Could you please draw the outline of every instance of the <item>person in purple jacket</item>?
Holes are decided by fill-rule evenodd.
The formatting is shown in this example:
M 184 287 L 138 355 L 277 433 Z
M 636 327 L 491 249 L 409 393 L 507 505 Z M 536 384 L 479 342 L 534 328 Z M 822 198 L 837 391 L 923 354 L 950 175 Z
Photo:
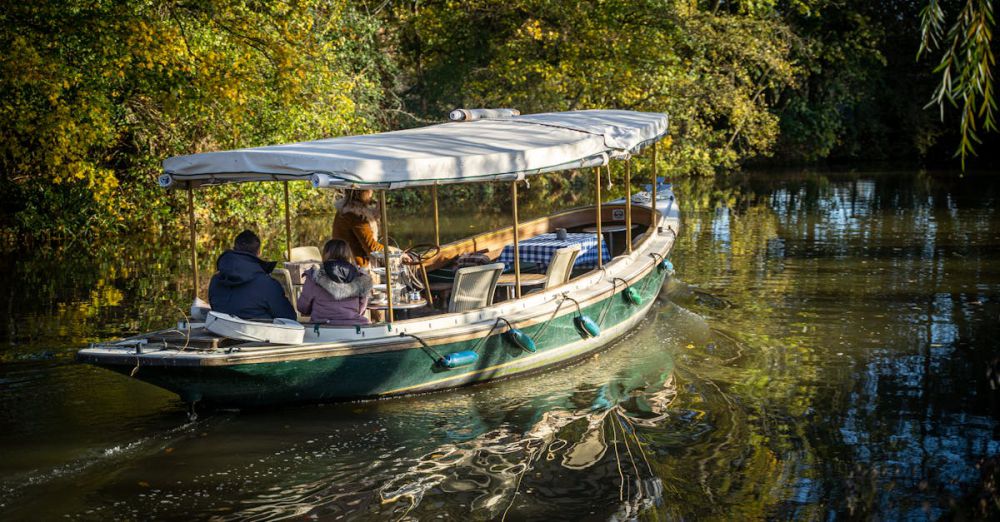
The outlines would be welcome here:
M 368 324 L 370 320 L 364 315 L 373 283 L 370 275 L 364 273 L 353 263 L 354 255 L 347 243 L 339 239 L 333 239 L 324 244 L 322 266 L 307 272 L 302 292 L 296 301 L 300 314 L 309 315 L 312 321 L 341 326 Z

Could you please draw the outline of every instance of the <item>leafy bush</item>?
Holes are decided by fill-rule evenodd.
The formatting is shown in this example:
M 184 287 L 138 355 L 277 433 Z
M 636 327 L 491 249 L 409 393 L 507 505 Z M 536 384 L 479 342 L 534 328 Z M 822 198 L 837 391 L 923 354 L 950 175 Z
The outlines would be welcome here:
M 383 99 L 382 79 L 391 66 L 377 43 L 378 20 L 355 10 L 348 1 L 254 2 L 207 0 L 190 3 L 86 1 L 10 2 L 0 14 L 0 41 L 6 51 L 0 58 L 0 88 L 5 100 L 0 106 L 2 193 L 15 196 L 13 205 L 5 205 L 4 226 L 66 234 L 151 226 L 156 219 L 184 213 L 167 213 L 179 200 L 154 186 L 161 159 L 173 155 L 365 132 L 376 129 Z M 213 221 L 236 221 L 272 210 L 282 188 L 247 186 L 204 191 L 202 210 Z

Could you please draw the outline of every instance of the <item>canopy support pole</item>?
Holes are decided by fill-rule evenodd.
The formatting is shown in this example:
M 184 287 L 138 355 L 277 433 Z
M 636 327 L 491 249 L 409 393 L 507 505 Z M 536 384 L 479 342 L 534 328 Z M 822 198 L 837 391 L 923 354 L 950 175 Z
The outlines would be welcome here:
M 392 271 L 390 258 L 389 241 L 389 228 L 386 199 L 386 191 L 382 189 L 379 193 L 379 202 L 381 210 L 383 254 L 384 264 L 385 264 L 387 303 L 387 322 L 392 323 L 394 319 L 392 296 Z
M 432 187 L 433 214 L 434 222 L 434 231 L 435 245 L 440 246 L 440 230 L 439 219 L 438 196 L 438 187 L 435 183 Z
M 435 236 L 435 245 L 440 247 L 439 232 L 438 194 L 438 187 L 436 184 L 431 186 L 432 190 L 433 213 Z M 420 261 L 420 267 L 424 284 L 424 288 L 427 301 L 430 308 L 434 309 L 434 302 L 426 268 L 423 261 Z
M 189 186 L 188 191 L 188 214 L 190 234 L 190 249 L 193 278 L 193 293 L 194 299 L 198 299 L 200 286 L 197 256 L 196 228 L 195 215 L 193 192 L 194 188 Z
M 631 186 L 631 159 L 626 161 L 626 169 L 625 182 L 626 188 L 625 203 L 626 207 L 625 212 L 625 225 L 626 229 L 625 233 L 626 239 L 626 253 L 631 254 L 633 249 L 632 244 L 632 208 L 631 201 L 632 197 Z
M 285 227 L 286 257 L 287 261 L 291 262 L 291 237 L 290 214 L 289 181 L 283 181 L 284 195 Z
M 657 186 L 658 182 L 657 177 L 657 145 L 655 140 L 652 145 L 652 178 L 651 201 L 651 205 L 653 213 L 652 226 L 655 227 L 658 225 L 657 209 Z
M 512 205 L 513 227 L 514 264 L 515 286 L 515 295 L 518 300 L 522 297 L 521 285 L 521 280 L 519 256 L 519 231 L 518 208 L 518 194 L 517 179 L 511 183 Z
M 597 265 L 598 269 L 603 268 L 603 247 L 602 224 L 602 220 L 601 173 L 601 166 L 595 167 L 595 185 L 596 225 L 597 253 Z M 609 170 L 610 175 L 610 166 L 608 166 Z

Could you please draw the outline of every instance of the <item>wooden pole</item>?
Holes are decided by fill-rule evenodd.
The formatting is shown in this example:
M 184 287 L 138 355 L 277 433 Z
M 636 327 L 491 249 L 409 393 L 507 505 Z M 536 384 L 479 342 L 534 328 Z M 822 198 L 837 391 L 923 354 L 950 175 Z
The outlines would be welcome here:
M 429 307 L 433 310 L 434 302 L 428 277 L 426 268 L 421 261 L 420 269 L 423 277 L 425 292 Z
M 519 255 L 519 231 L 518 208 L 518 196 L 517 179 L 511 184 L 512 204 L 513 226 L 514 265 L 515 283 L 515 295 L 517 299 L 521 299 L 521 281 Z
M 291 261 L 291 237 L 290 214 L 289 184 L 287 180 L 283 182 L 284 192 L 285 227 L 286 237 L 286 257 L 287 261 Z
M 597 265 L 599 269 L 603 267 L 603 255 L 602 219 L 601 212 L 602 208 L 601 201 L 601 167 L 595 167 L 595 188 L 596 222 L 597 256 Z
M 383 255 L 386 275 L 385 279 L 387 298 L 387 322 L 391 324 L 394 320 L 392 297 L 392 269 L 390 263 L 389 236 L 389 228 L 386 199 L 386 191 L 382 189 L 379 193 L 379 201 L 381 209 Z
M 438 196 L 438 189 L 437 185 L 432 185 L 432 192 L 433 212 L 435 243 L 436 246 L 440 247 L 439 230 Z M 421 261 L 420 267 L 424 283 L 424 287 L 426 298 L 428 302 L 428 306 L 433 310 L 434 303 L 426 268 L 423 263 L 423 261 Z
M 625 217 L 625 225 L 626 229 L 625 233 L 626 239 L 626 253 L 631 254 L 632 252 L 632 211 L 631 200 L 632 196 L 631 189 L 631 159 L 626 161 L 626 172 L 625 179 L 626 191 L 625 202 L 626 206 Z
M 658 223 L 658 218 L 656 213 L 657 209 L 657 145 L 655 140 L 652 145 L 652 179 L 651 200 L 651 204 L 653 212 L 652 226 L 655 228 Z
M 199 291 L 200 287 L 197 257 L 196 226 L 193 192 L 194 188 L 189 185 L 188 192 L 188 213 L 190 233 L 190 249 L 193 278 L 193 295 L 196 300 L 199 296 Z
M 433 214 L 434 222 L 434 229 L 435 245 L 440 246 L 440 233 L 439 219 L 438 196 L 438 185 L 432 185 Z

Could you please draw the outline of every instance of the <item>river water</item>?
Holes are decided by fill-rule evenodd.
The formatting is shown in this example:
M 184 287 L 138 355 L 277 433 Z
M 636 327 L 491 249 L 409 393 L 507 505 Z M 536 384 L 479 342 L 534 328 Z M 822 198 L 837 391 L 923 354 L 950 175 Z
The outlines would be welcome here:
M 3 255 L 0 285 L 0 519 L 437 520 L 782 519 L 996 517 L 1000 453 L 997 389 L 1000 379 L 1000 184 L 996 176 L 916 172 L 846 172 L 764 172 L 677 183 L 684 224 L 672 258 L 678 272 L 645 322 L 616 346 L 577 365 L 543 375 L 450 392 L 374 402 L 299 406 L 258 411 L 204 411 L 193 421 L 175 396 L 124 376 L 73 363 L 74 350 L 94 342 L 173 323 L 187 304 L 188 269 L 182 242 L 147 236 L 98 246 L 84 243 L 36 247 Z M 446 236 L 456 237 L 503 221 L 503 215 L 456 204 L 447 210 Z M 321 216 L 296 228 L 300 240 L 318 243 L 329 219 Z M 403 238 L 426 239 L 427 223 L 415 217 L 397 219 Z M 223 240 L 206 238 L 205 268 Z M 546 206 L 544 194 L 525 212 L 537 215 Z

